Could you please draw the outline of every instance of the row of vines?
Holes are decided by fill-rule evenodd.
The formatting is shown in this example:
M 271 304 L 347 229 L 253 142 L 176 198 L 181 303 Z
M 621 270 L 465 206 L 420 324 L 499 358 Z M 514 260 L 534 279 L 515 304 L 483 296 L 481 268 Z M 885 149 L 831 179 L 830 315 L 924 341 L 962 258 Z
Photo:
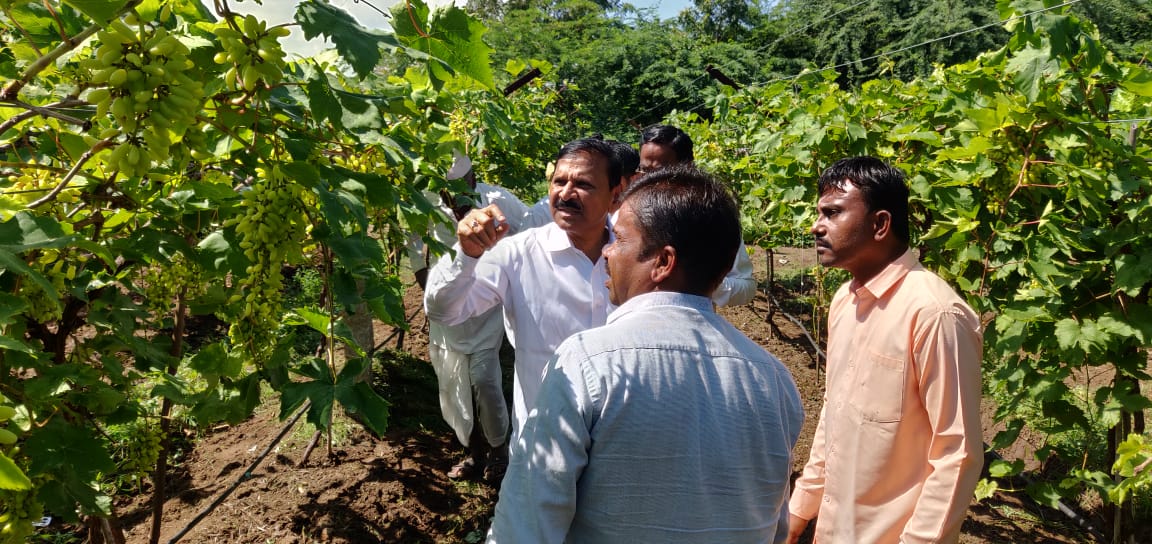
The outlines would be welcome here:
M 848 91 L 837 86 L 834 71 L 813 71 L 755 89 L 716 94 L 711 100 L 709 114 L 675 113 L 673 123 L 683 126 L 700 145 L 697 161 L 733 182 L 744 197 L 746 219 L 765 248 L 788 243 L 812 223 L 815 180 L 823 167 L 844 156 L 879 155 L 909 172 L 922 258 L 949 278 L 985 318 L 985 385 L 1003 427 L 990 446 L 1002 450 L 1020 439 L 1025 428 L 1043 439 L 1030 445 L 1037 462 L 1062 468 L 1064 477 L 1040 479 L 1029 491 L 1046 505 L 1093 490 L 1110 506 L 1101 510 L 1110 537 L 1122 542 L 1133 530 L 1134 494 L 1142 494 L 1144 520 L 1149 516 L 1152 447 L 1143 416 L 1151 404 L 1147 390 L 1149 351 L 1152 339 L 1152 71 L 1147 64 L 1120 63 L 1101 44 L 1092 24 L 1069 15 L 1065 8 L 1047 0 L 999 0 L 998 6 L 1011 36 L 1005 46 L 961 65 L 938 68 L 931 77 L 910 82 L 882 78 Z M 1026 467 L 1021 458 L 992 463 L 992 476 L 1011 477 Z M 985 497 L 997 488 L 991 480 L 979 490 Z
M 271 26 L 223 0 L 207 5 L 195 0 L 0 1 L 0 203 L 0 543 L 22 542 L 44 511 L 66 521 L 111 519 L 115 497 L 150 479 L 157 500 L 151 539 L 157 541 L 169 448 L 186 429 L 244 420 L 271 390 L 279 394 L 282 418 L 307 407 L 308 422 L 325 429 L 337 404 L 377 433 L 388 425 L 388 404 L 369 385 L 371 345 L 348 324 L 366 316 L 405 328 L 398 257 L 408 232 L 428 232 L 429 222 L 446 220 L 425 195 L 440 189 L 454 149 L 463 145 L 476 157 L 480 174 L 523 189 L 542 178 L 546 161 L 573 127 L 556 94 L 544 80 L 532 81 L 508 99 L 496 87 L 481 23 L 456 7 L 433 11 L 417 0 L 393 7 L 391 33 L 363 28 L 346 13 L 322 0 L 301 1 L 291 24 Z M 321 274 L 324 296 L 320 307 L 285 307 L 284 272 L 308 266 Z M 295 58 L 283 50 L 283 39 L 293 33 L 330 41 L 334 49 L 311 58 Z M 209 318 L 226 323 L 227 335 L 191 341 L 188 321 Z M 326 343 L 304 357 L 290 353 L 298 331 L 319 330 Z M 509 79 L 533 67 L 509 64 Z
M 368 30 L 323 0 L 301 1 L 292 24 L 276 26 L 232 10 L 227 1 L 159 0 L 0 2 L 0 221 L 0 543 L 21 542 L 43 510 L 68 520 L 110 518 L 126 477 L 149 479 L 162 499 L 168 451 L 181 426 L 246 419 L 270 390 L 279 394 L 282 418 L 307 407 L 308 421 L 324 429 L 337 404 L 378 433 L 387 425 L 388 404 L 365 381 L 372 345 L 349 324 L 365 315 L 404 328 L 398 256 L 408 232 L 423 232 L 440 217 L 426 195 L 441 188 L 454 146 L 468 146 L 482 175 L 530 196 L 560 142 L 584 134 L 541 63 L 505 66 L 509 79 L 535 67 L 546 74 L 507 97 L 496 86 L 481 23 L 455 7 L 433 12 L 416 0 L 392 8 L 390 33 Z M 814 180 L 823 167 L 848 154 L 882 155 L 910 172 L 924 258 L 961 288 L 986 319 L 986 383 L 1005 428 L 990 446 L 1001 449 L 1018 440 L 1026 427 L 1050 438 L 1033 452 L 1039 460 L 1064 459 L 1066 479 L 1034 486 L 1034 496 L 1049 502 L 1092 488 L 1113 505 L 1130 505 L 1152 485 L 1143 414 L 1151 403 L 1141 389 L 1152 339 L 1152 135 L 1152 70 L 1116 60 L 1100 45 L 1093 27 L 1046 0 L 999 0 L 1010 40 L 1003 48 L 913 82 L 879 79 L 854 90 L 840 89 L 831 71 L 814 71 L 756 88 L 715 94 L 708 115 L 678 114 L 669 120 L 694 136 L 699 163 L 736 184 L 760 246 L 788 243 L 811 221 Z M 285 307 L 283 272 L 295 266 L 319 270 L 325 295 L 322 307 Z M 291 33 L 331 40 L 333 50 L 306 60 L 285 55 L 281 40 Z M 228 325 L 223 337 L 191 342 L 187 322 L 209 316 Z M 293 338 L 302 329 L 319 331 L 327 343 L 313 355 L 292 354 Z M 1130 530 L 1131 509 L 1114 509 L 1109 521 L 1115 535 Z M 1019 473 L 1024 464 L 1008 461 L 990 467 L 997 477 Z M 1096 436 L 1107 436 L 1104 456 L 1088 452 Z M 338 343 L 351 355 L 337 362 Z

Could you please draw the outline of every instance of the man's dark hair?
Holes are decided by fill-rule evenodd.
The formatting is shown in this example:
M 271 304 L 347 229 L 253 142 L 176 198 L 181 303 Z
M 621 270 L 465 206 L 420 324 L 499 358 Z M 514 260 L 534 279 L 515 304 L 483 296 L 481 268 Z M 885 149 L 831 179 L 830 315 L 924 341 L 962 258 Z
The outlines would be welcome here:
M 612 144 L 601 139 L 593 138 L 584 138 L 571 141 L 563 145 L 556 156 L 556 161 L 575 153 L 593 153 L 601 155 L 608 161 L 608 172 L 609 188 L 613 188 L 619 185 L 621 180 L 621 167 L 615 148 Z
M 890 212 L 892 219 L 892 230 L 896 237 L 906 244 L 910 242 L 909 217 L 909 190 L 905 180 L 904 172 L 874 157 L 861 156 L 842 159 L 833 164 L 823 172 L 818 181 L 818 193 L 822 195 L 833 189 L 843 190 L 848 182 L 857 187 L 870 211 L 884 210 Z
M 679 128 L 667 125 L 654 125 L 646 128 L 641 134 L 640 145 L 642 146 L 647 143 L 653 143 L 671 147 L 680 163 L 688 163 L 694 161 L 693 144 L 690 137 Z
M 633 175 L 639 167 L 640 158 L 638 153 L 631 145 L 624 142 L 613 140 L 609 140 L 613 147 L 616 154 L 616 158 L 620 165 L 622 178 L 627 178 Z
M 689 293 L 707 296 L 716 288 L 731 268 L 741 241 L 741 230 L 738 207 L 727 188 L 708 174 L 691 165 L 676 165 L 644 176 L 632 183 L 622 198 L 631 208 L 644 240 L 641 258 L 645 258 L 661 248 L 671 245 L 676 251 L 677 267 L 685 276 Z

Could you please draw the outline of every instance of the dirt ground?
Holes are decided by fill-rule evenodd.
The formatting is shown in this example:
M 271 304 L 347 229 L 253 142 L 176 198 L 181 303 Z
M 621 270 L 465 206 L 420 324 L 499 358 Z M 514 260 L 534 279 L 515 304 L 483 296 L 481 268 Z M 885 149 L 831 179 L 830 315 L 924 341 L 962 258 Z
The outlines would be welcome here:
M 286 423 L 276 420 L 277 402 L 265 406 L 249 421 L 201 436 L 187 457 L 179 460 L 164 511 L 162 541 L 167 542 L 242 478 L 237 488 L 184 536 L 182 541 L 202 543 L 248 543 L 481 542 L 497 496 L 495 490 L 482 483 L 448 481 L 444 474 L 463 452 L 439 417 L 435 380 L 426 358 L 425 318 L 419 310 L 419 289 L 409 290 L 407 305 L 412 331 L 401 336 L 384 326 L 377 330 L 377 343 L 388 337 L 387 347 L 403 350 L 386 352 L 377 375 L 377 386 L 392 403 L 392 430 L 379 440 L 354 425 L 329 456 L 321 444 L 304 461 L 304 452 L 312 431 L 302 423 L 271 451 L 264 461 L 247 473 L 250 466 L 272 443 Z M 823 378 L 810 340 L 792 318 L 811 330 L 811 307 L 806 311 L 796 290 L 805 283 L 796 279 L 797 271 L 814 266 L 813 250 L 784 248 L 773 253 L 778 281 L 773 292 L 784 304 L 772 311 L 766 285 L 768 254 L 759 251 L 754 260 L 762 291 L 752 305 L 719 310 L 731 322 L 778 357 L 792 370 L 809 415 L 796 453 L 795 469 L 798 473 L 806 459 L 822 396 Z M 962 543 L 1062 543 L 1090 541 L 1060 513 L 1041 507 L 1017 494 L 1002 493 L 979 504 L 973 503 L 963 527 Z M 115 505 L 130 544 L 146 543 L 151 523 L 149 494 Z M 986 422 L 986 439 L 992 436 L 991 423 Z

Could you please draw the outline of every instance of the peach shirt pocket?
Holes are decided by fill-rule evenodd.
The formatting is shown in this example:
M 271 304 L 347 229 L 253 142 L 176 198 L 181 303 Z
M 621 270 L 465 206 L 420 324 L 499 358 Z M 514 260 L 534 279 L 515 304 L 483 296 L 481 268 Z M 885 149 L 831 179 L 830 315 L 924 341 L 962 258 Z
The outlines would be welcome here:
M 880 423 L 898 422 L 902 419 L 905 391 L 905 364 L 903 360 L 883 355 L 869 350 L 863 358 L 862 364 L 856 365 L 856 374 L 855 386 L 850 392 L 849 404 L 858 412 L 863 420 Z

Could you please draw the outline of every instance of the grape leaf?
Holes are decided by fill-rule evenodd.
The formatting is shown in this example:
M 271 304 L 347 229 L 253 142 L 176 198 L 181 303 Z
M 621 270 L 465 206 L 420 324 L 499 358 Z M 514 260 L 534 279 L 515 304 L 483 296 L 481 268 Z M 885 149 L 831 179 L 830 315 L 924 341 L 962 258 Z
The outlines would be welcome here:
M 1039 95 L 1041 87 L 1048 78 L 1059 71 L 1059 63 L 1052 59 L 1048 51 L 1032 47 L 1027 47 L 1012 57 L 1007 64 L 1007 72 L 1013 75 L 1013 81 L 1017 90 L 1027 97 L 1029 102 L 1035 102 Z
M 368 30 L 359 25 L 354 18 L 344 11 L 326 2 L 315 0 L 305 0 L 298 5 L 295 18 L 303 30 L 305 39 L 310 40 L 322 35 L 331 40 L 340 54 L 349 64 L 360 78 L 364 78 L 371 74 L 382 58 L 380 50 L 381 46 L 395 49 L 402 46 L 393 36 Z
M 15 463 L 2 452 L 0 452 L 0 489 L 13 490 L 17 491 L 30 489 L 32 484 L 26 475 L 19 469 Z

